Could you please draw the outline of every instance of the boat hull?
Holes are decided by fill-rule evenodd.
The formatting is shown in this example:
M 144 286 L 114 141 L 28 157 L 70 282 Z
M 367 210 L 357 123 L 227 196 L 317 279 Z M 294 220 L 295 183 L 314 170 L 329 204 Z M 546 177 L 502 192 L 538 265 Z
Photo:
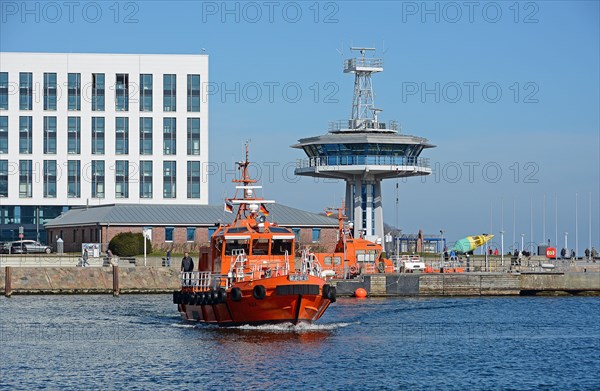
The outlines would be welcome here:
M 181 292 L 184 296 L 183 303 L 178 303 L 178 310 L 184 320 L 215 324 L 225 327 L 241 325 L 255 325 L 285 323 L 311 323 L 320 318 L 331 302 L 335 301 L 335 289 L 326 284 L 322 279 L 311 276 L 305 281 L 290 282 L 287 276 L 277 277 L 235 284 L 228 290 L 222 290 L 219 295 L 217 291 L 193 292 Z

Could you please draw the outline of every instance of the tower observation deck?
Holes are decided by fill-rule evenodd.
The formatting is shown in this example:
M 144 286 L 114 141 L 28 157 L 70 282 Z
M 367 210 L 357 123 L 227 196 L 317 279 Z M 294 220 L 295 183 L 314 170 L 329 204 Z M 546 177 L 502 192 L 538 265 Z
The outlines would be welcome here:
M 427 175 L 431 174 L 429 159 L 419 157 L 423 149 L 436 147 L 423 138 L 400 133 L 397 121 L 381 122 L 378 116 L 382 110 L 375 107 L 372 79 L 373 73 L 383 72 L 383 58 L 367 57 L 367 53 L 374 53 L 374 48 L 352 47 L 351 51 L 360 52 L 360 57 L 344 60 L 344 73 L 354 73 L 354 88 L 351 117 L 347 120 L 329 122 L 329 132 L 324 135 L 300 139 L 293 147 L 304 150 L 308 158 L 298 160 L 295 175 L 341 179 L 346 181 L 345 201 L 347 218 L 353 223 L 355 237 L 364 234 L 367 239 L 375 241 L 384 237 L 381 185 L 382 179 Z

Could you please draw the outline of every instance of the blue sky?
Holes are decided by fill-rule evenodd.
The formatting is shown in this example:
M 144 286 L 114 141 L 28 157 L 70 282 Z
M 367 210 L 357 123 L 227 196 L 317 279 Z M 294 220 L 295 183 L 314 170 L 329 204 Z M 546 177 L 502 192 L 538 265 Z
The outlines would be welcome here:
M 546 238 L 555 241 L 555 195 L 558 200 L 558 245 L 563 246 L 565 230 L 569 232 L 569 248 L 575 244 L 575 197 L 579 196 L 578 237 L 580 254 L 588 244 L 589 193 L 592 197 L 592 242 L 600 248 L 600 124 L 599 5 L 598 1 L 472 2 L 351 1 L 347 2 L 172 2 L 150 1 L 128 2 L 74 2 L 71 9 L 62 2 L 27 2 L 0 1 L 0 51 L 163 53 L 199 53 L 204 48 L 210 59 L 210 161 L 229 168 L 240 157 L 244 139 L 252 139 L 252 157 L 259 162 L 267 196 L 285 204 L 314 211 L 341 203 L 345 185 L 293 177 L 291 166 L 303 153 L 288 147 L 300 138 L 326 133 L 328 121 L 347 118 L 350 114 L 353 79 L 342 72 L 342 59 L 349 56 L 349 46 L 376 46 L 385 59 L 384 72 L 375 76 L 376 106 L 384 109 L 381 118 L 399 120 L 404 132 L 428 138 L 437 148 L 423 152 L 429 158 L 436 174 L 424 179 L 399 180 L 399 203 L 396 213 L 396 180 L 384 181 L 384 219 L 408 232 L 445 230 L 450 241 L 491 230 L 497 235 L 503 218 L 507 248 L 513 237 L 513 202 L 516 206 L 515 237 L 526 234 L 525 241 L 543 241 L 543 199 L 546 195 Z M 231 186 L 221 172 L 210 177 L 210 203 L 218 203 Z M 221 94 L 223 90 L 236 90 L 240 93 Z

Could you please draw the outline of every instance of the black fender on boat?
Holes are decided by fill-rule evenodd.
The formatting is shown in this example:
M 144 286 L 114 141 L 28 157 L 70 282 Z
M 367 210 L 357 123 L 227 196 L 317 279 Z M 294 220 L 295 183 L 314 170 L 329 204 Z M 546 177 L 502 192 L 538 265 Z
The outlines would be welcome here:
M 223 288 L 219 288 L 217 291 L 217 303 L 222 303 L 226 301 L 227 297 L 227 293 L 225 289 Z
M 266 288 L 262 285 L 256 285 L 253 289 L 253 295 L 255 299 L 261 300 L 265 298 L 266 296 Z
M 210 303 L 211 305 L 216 304 L 218 304 L 218 295 L 217 291 L 213 290 L 211 290 L 210 293 Z
M 322 288 L 322 297 L 331 301 L 331 302 L 335 302 L 336 300 L 336 288 L 328 284 L 324 284 Z
M 236 302 L 241 300 L 243 295 L 241 289 L 237 287 L 235 287 L 231 289 L 230 294 L 231 300 Z
M 181 292 L 179 291 L 174 291 L 173 294 L 173 304 L 180 304 L 180 298 Z

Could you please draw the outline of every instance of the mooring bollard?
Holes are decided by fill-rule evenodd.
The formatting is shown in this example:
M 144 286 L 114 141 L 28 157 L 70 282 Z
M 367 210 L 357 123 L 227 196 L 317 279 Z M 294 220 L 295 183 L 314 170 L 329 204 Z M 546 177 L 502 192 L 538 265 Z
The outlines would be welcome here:
M 6 266 L 5 269 L 5 296 L 7 297 L 11 297 L 12 293 L 11 280 L 11 270 L 12 270 L 10 266 Z
M 113 296 L 118 297 L 119 295 L 119 266 L 113 266 Z

